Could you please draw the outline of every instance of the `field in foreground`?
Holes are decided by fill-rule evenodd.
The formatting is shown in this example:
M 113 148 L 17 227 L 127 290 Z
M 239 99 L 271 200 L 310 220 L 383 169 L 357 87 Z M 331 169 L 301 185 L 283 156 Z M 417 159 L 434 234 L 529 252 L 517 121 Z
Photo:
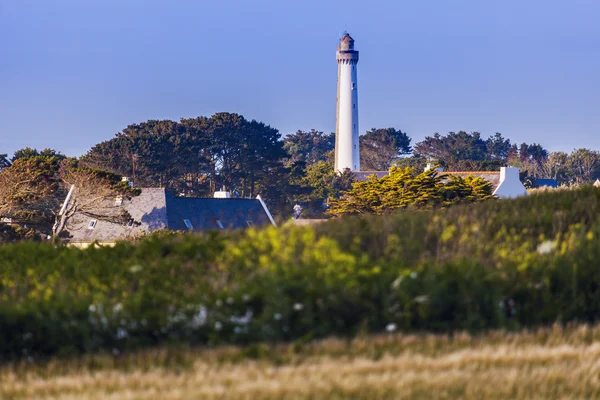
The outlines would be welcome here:
M 194 349 L 163 349 L 117 357 L 89 356 L 69 361 L 53 361 L 42 365 L 34 363 L 5 366 L 0 369 L 0 399 L 167 399 L 363 399 L 436 398 L 499 399 L 600 398 L 600 326 L 575 326 L 564 329 L 556 326 L 531 332 L 509 333 L 499 331 L 477 336 L 462 334 L 452 336 L 440 335 L 405 335 L 395 334 L 372 336 L 351 340 L 330 339 L 305 345 L 226 347 L 206 350 Z

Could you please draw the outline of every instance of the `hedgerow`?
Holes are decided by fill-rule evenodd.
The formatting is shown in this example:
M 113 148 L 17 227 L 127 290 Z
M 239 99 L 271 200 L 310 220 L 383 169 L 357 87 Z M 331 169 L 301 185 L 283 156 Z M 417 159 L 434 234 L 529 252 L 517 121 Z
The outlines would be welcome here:
M 387 216 L 356 217 L 333 220 L 314 227 L 291 227 L 198 235 L 151 235 L 135 243 L 123 242 L 111 247 L 79 249 L 43 243 L 25 242 L 0 246 L 0 358 L 9 359 L 106 351 L 115 353 L 166 343 L 198 345 L 303 340 L 329 335 L 350 336 L 363 332 L 406 330 L 451 331 L 531 327 L 558 322 L 595 322 L 600 312 L 600 190 L 588 187 L 579 190 L 539 194 L 516 200 L 487 202 L 436 211 L 409 211 Z

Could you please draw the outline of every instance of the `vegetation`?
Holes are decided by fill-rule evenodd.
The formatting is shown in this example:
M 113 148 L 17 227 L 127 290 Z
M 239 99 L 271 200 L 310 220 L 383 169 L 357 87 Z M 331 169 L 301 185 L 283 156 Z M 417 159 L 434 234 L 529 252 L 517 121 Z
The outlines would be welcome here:
M 24 149 L 16 153 L 11 165 L 3 169 L 0 174 L 0 218 L 15 225 L 15 229 L 5 225 L 2 230 L 4 234 L 0 235 L 0 243 L 13 240 L 61 234 L 74 214 L 81 213 L 97 219 L 126 222 L 131 218 L 127 215 L 122 215 L 120 207 L 115 207 L 115 197 L 127 198 L 139 194 L 139 190 L 130 188 L 118 175 L 103 171 L 80 166 L 78 161 L 72 158 L 67 158 L 51 150 L 38 151 L 33 149 Z M 74 187 L 70 201 L 60 213 L 68 192 L 73 185 Z
M 344 340 L 332 338 L 312 343 L 297 342 L 289 345 L 259 345 L 210 349 L 184 348 L 163 348 L 126 355 L 96 355 L 68 361 L 56 360 L 46 363 L 21 363 L 0 368 L 0 397 L 10 399 L 133 399 L 166 398 L 175 400 L 192 398 L 213 399 L 365 399 L 430 398 L 451 399 L 507 399 L 596 398 L 600 397 L 600 386 L 597 376 L 598 345 L 600 330 L 597 326 L 580 325 L 563 328 L 559 326 L 515 333 L 497 331 L 475 336 L 463 332 L 452 335 L 403 335 L 394 333 Z
M 340 197 L 341 191 L 349 189 L 352 182 L 351 173 L 336 179 L 334 168 L 335 134 L 315 130 L 294 132 L 283 137 L 276 129 L 259 121 L 249 120 L 238 114 L 222 112 L 208 117 L 183 118 L 179 121 L 163 120 L 151 120 L 129 125 L 110 139 L 93 146 L 79 161 L 81 166 L 130 177 L 137 187 L 164 187 L 182 196 L 210 197 L 215 190 L 225 187 L 235 197 L 254 197 L 259 193 L 278 220 L 288 219 L 297 203 L 304 208 L 303 217 L 325 217 L 329 201 Z M 562 152 L 549 152 L 539 144 L 513 143 L 498 132 L 486 139 L 478 132 L 449 132 L 446 136 L 436 133 L 411 147 L 412 140 L 407 133 L 392 127 L 371 129 L 360 137 L 361 165 L 362 171 L 386 171 L 393 166 L 400 168 L 410 167 L 421 172 L 427 163 L 436 162 L 449 171 L 498 170 L 501 166 L 510 165 L 521 169 L 521 179 L 527 187 L 535 187 L 538 179 L 555 179 L 562 185 L 590 183 L 600 177 L 600 153 L 587 149 L 578 149 L 569 154 Z M 62 163 L 66 157 L 53 149 L 36 150 L 28 147 L 16 151 L 12 158 L 0 153 L 0 170 L 9 169 L 11 163 L 40 157 L 44 159 L 54 158 Z M 47 226 L 51 216 L 46 216 L 45 226 L 31 225 L 45 236 L 49 230 Z
M 492 184 L 482 178 L 470 177 L 463 178 L 451 175 L 447 176 L 438 175 L 434 167 L 419 174 L 412 168 L 408 167 L 404 169 L 392 167 L 388 175 L 378 179 L 375 175 L 370 176 L 368 181 L 355 182 L 350 190 L 342 191 L 340 197 L 331 201 L 328 213 L 335 216 L 374 214 L 382 215 L 409 208 L 414 209 L 429 209 L 448 206 L 461 203 L 472 203 L 492 199 Z
M 569 321 L 594 322 L 600 312 L 596 291 L 600 284 L 598 237 L 600 233 L 600 190 L 588 187 L 579 190 L 545 193 L 511 201 L 485 202 L 441 210 L 332 220 L 313 229 L 296 227 L 236 232 L 227 235 L 153 235 L 137 243 L 122 243 L 112 248 L 79 249 L 26 242 L 0 246 L 0 358 L 6 359 L 112 351 L 122 352 L 164 343 L 209 344 L 241 344 L 317 338 L 333 335 L 352 336 L 360 332 L 379 332 L 391 326 L 404 331 L 425 330 L 442 332 L 529 327 Z
M 366 171 L 386 171 L 398 157 L 410 153 L 411 149 L 410 144 L 411 140 L 406 133 L 400 131 L 393 128 L 385 129 L 372 129 L 360 137 L 360 152 L 361 170 Z

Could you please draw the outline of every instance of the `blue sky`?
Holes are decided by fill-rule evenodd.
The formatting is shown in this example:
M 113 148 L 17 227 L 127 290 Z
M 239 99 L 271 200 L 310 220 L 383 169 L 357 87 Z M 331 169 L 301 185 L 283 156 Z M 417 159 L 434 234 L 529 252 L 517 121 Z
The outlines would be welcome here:
M 69 155 L 81 155 L 96 143 L 109 139 L 129 124 L 150 119 L 176 119 L 225 111 L 242 113 L 246 118 L 260 120 L 286 133 L 313 128 L 325 131 L 335 130 L 336 61 L 335 54 L 338 38 L 345 29 L 351 33 L 362 56 L 359 65 L 359 117 L 361 132 L 374 127 L 395 127 L 407 132 L 415 143 L 431 133 L 455 130 L 481 131 L 484 136 L 499 131 L 515 142 L 539 142 L 551 150 L 567 150 L 580 147 L 600 148 L 600 2 L 596 0 L 368 0 L 247 0 L 160 0 L 0 0 L 0 152 L 10 152 L 26 146 L 56 148 Z

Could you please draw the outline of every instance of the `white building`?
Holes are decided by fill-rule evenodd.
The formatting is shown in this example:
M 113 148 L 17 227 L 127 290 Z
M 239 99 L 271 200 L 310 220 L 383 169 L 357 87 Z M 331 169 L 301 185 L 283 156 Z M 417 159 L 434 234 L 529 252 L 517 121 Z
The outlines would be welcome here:
M 349 34 L 345 34 L 340 41 L 336 55 L 338 66 L 338 75 L 337 98 L 336 121 L 335 166 L 335 170 L 340 172 L 349 169 L 355 171 L 360 171 L 359 132 L 358 117 L 357 65 L 359 58 L 359 52 L 354 49 L 354 41 Z

